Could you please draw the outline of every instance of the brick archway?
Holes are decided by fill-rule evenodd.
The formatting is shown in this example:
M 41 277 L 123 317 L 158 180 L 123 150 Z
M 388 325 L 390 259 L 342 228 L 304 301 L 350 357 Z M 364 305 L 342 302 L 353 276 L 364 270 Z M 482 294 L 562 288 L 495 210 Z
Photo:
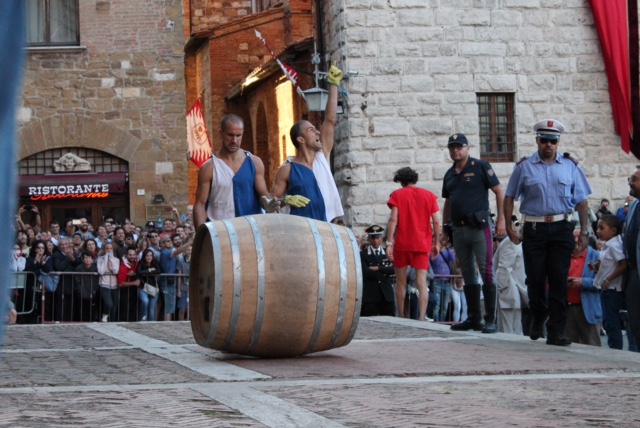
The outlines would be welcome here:
M 127 161 L 131 161 L 142 140 L 135 137 L 128 132 L 108 123 L 90 118 L 78 116 L 74 114 L 66 114 L 54 116 L 41 120 L 32 122 L 22 127 L 19 132 L 20 144 L 18 158 L 23 159 L 31 155 L 54 148 L 67 147 L 87 147 L 107 152 Z

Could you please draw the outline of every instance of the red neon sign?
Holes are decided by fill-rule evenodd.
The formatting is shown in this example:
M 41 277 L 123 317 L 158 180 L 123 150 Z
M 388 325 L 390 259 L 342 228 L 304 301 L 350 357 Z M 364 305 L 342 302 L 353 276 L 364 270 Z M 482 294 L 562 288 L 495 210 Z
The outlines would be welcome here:
M 86 184 L 84 185 L 63 185 L 41 186 L 30 186 L 28 195 L 32 201 L 43 201 L 53 199 L 58 199 L 77 198 L 88 199 L 107 198 L 109 195 L 109 184 Z
M 29 197 L 33 201 L 43 201 L 51 199 L 81 198 L 92 199 L 103 198 L 107 198 L 109 195 L 108 191 L 107 193 L 93 193 L 71 194 L 67 194 L 45 195 L 39 195 Z

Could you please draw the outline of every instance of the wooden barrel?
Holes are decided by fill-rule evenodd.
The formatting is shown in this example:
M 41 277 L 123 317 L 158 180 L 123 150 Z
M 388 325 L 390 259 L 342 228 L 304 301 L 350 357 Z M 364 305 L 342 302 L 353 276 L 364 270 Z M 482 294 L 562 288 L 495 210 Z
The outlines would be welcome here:
M 209 222 L 199 227 L 194 241 L 190 275 L 190 313 L 192 330 L 197 343 L 208 348 L 244 355 L 264 357 L 292 357 L 347 345 L 353 339 L 359 320 L 362 290 L 361 266 L 357 239 L 348 228 L 297 216 L 280 214 L 266 214 Z

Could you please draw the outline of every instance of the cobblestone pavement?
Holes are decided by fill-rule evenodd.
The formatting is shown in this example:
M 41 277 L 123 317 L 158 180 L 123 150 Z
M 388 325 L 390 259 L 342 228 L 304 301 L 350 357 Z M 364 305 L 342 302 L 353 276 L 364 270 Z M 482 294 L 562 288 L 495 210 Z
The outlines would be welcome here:
M 196 346 L 188 322 L 13 326 L 7 329 L 6 341 L 0 360 L 0 426 L 15 427 L 97 426 L 106 427 L 160 427 L 178 425 L 186 427 L 470 427 L 500 426 L 521 427 L 640 427 L 640 410 L 636 410 L 640 391 L 640 354 L 578 345 L 560 348 L 523 337 L 502 334 L 486 335 L 475 332 L 452 332 L 448 326 L 386 317 L 361 319 L 355 339 L 348 346 L 298 358 L 260 359 L 224 353 Z

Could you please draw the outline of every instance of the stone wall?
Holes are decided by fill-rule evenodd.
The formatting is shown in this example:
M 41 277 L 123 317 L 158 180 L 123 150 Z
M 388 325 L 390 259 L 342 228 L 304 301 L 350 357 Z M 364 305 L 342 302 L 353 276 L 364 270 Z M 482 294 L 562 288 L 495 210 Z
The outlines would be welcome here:
M 389 211 L 385 203 L 390 192 L 398 187 L 391 181 L 394 170 L 409 165 L 419 172 L 421 185 L 440 196 L 442 177 L 451 164 L 446 148 L 447 136 L 455 132 L 463 132 L 470 138 L 472 156 L 479 156 L 478 139 L 479 128 L 476 92 L 510 92 L 515 94 L 517 159 L 536 150 L 532 125 L 543 118 L 552 117 L 564 123 L 568 129 L 558 150 L 570 153 L 580 161 L 592 185 L 591 207 L 604 197 L 610 198 L 615 209 L 621 205 L 629 190 L 625 179 L 635 168 L 636 158 L 621 151 L 619 137 L 615 136 L 606 78 L 597 35 L 587 0 L 331 0 L 325 2 L 325 32 L 327 51 L 340 55 L 343 68 L 360 72 L 345 85 L 349 92 L 349 112 L 341 120 L 335 159 L 336 176 L 350 223 L 361 227 L 376 222 L 386 224 Z M 505 187 L 514 163 L 493 163 L 494 167 Z
M 174 204 L 183 212 L 187 203 L 187 192 L 184 185 L 187 181 L 185 102 L 185 86 L 184 82 L 182 0 L 139 0 L 128 2 L 80 0 L 80 48 L 48 51 L 32 50 L 28 51 L 20 112 L 21 135 L 20 158 L 54 147 L 74 146 L 89 147 L 108 152 L 129 161 L 131 217 L 135 222 L 144 223 L 145 205 L 150 204 L 154 194 L 163 193 L 168 203 Z M 146 196 L 136 196 L 136 189 L 145 189 Z

